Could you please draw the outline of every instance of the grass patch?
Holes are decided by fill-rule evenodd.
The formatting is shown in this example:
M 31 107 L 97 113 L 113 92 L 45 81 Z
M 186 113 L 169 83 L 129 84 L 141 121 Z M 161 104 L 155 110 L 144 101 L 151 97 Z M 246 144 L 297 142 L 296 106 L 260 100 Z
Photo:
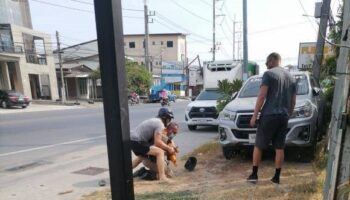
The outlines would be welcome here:
M 216 142 L 208 142 L 195 149 L 190 153 L 186 155 L 185 155 L 180 159 L 185 160 L 189 157 L 192 156 L 199 156 L 205 154 L 207 156 L 209 156 L 214 154 L 219 151 L 220 145 Z
M 190 191 L 180 191 L 171 193 L 163 192 L 146 193 L 142 194 L 136 194 L 135 199 L 138 200 L 199 200 L 199 198 L 194 196 Z

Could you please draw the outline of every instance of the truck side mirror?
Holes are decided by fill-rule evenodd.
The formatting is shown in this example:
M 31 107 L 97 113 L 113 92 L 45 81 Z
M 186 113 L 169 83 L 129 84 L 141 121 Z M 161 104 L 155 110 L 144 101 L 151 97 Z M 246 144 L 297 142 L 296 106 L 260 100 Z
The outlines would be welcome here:
M 197 96 L 192 96 L 191 99 L 191 101 L 195 101 L 195 100 Z

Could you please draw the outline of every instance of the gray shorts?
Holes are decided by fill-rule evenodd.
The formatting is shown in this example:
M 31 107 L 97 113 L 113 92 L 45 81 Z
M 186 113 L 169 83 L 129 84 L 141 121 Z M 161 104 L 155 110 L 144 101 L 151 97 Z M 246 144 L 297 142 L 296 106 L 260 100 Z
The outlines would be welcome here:
M 261 149 L 267 149 L 270 143 L 272 143 L 272 146 L 276 149 L 284 149 L 285 145 L 285 141 L 287 132 L 288 124 L 288 115 L 279 114 L 277 115 L 271 115 L 261 116 L 259 120 L 258 125 L 256 139 L 255 145 Z

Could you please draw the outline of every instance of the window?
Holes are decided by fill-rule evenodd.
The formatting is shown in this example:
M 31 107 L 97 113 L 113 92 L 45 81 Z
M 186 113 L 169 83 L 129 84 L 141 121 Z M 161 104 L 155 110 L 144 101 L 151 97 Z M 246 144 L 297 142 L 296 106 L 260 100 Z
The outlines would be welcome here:
M 44 38 L 39 37 L 32 35 L 24 33 L 23 34 L 23 39 L 25 54 L 27 63 L 39 64 L 40 65 L 45 65 L 47 64 L 46 55 L 45 45 Z
M 129 48 L 135 48 L 136 46 L 135 42 L 129 42 Z
M 173 46 L 173 41 L 167 41 L 167 46 L 168 48 L 172 48 Z
M 161 41 L 161 45 L 164 45 L 164 43 L 165 42 Z
M 155 41 L 152 41 L 152 45 L 156 45 Z

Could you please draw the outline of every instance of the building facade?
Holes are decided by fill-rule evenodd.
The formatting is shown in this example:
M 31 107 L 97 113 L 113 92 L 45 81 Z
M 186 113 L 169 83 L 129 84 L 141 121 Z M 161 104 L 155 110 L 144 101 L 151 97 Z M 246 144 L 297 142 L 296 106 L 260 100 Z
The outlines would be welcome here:
M 51 41 L 50 35 L 43 33 L 24 27 L 19 26 L 12 24 L 0 24 L 0 89 L 15 90 L 20 92 L 32 99 L 56 100 L 58 97 L 56 73 L 55 69 L 54 58 L 52 54 Z
M 0 24 L 12 24 L 32 29 L 32 24 L 30 10 L 29 4 L 28 0 L 0 0 Z
M 182 33 L 166 33 L 162 34 L 149 34 L 149 48 L 150 64 L 153 74 L 159 75 L 161 70 L 162 61 L 175 62 L 185 62 L 187 55 L 187 48 L 186 35 Z M 145 60 L 144 53 L 144 44 L 145 34 L 129 34 L 124 36 L 124 44 L 125 54 L 127 57 L 131 57 L 140 64 L 144 64 Z

